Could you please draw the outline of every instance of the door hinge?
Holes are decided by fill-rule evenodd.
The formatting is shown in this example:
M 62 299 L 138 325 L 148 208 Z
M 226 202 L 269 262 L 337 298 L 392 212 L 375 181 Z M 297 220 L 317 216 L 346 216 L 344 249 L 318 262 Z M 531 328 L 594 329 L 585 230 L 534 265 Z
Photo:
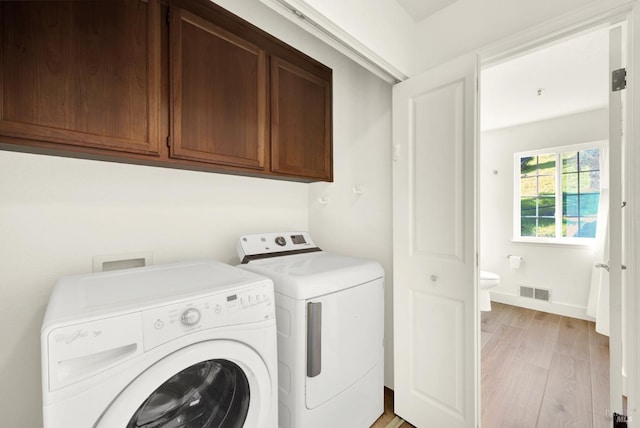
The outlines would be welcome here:
M 626 89 L 626 77 L 627 73 L 625 68 L 621 68 L 612 72 L 612 92 L 620 91 L 621 90 Z
M 170 10 L 167 10 L 166 19 L 167 24 L 169 25 L 170 23 Z
M 166 139 L 166 143 L 167 147 L 171 147 L 170 136 L 167 136 Z
M 630 418 L 627 415 L 623 414 L 614 413 L 613 416 L 613 428 L 627 428 L 628 426 L 628 422 L 630 422 Z

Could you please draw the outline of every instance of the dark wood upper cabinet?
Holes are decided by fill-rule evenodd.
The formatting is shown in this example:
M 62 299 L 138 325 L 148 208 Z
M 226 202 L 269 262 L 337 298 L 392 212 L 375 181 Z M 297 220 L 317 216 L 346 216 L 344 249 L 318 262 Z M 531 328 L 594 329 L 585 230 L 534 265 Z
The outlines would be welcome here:
M 7 0 L 0 4 L 0 149 L 107 160 L 121 162 L 305 181 L 332 181 L 332 70 L 208 0 L 97 0 L 37 1 Z
M 323 180 L 332 181 L 331 96 L 331 85 L 330 74 L 320 77 L 277 57 L 271 57 L 271 138 L 272 168 L 274 172 Z
M 236 165 L 262 170 L 265 166 L 265 149 L 268 139 L 266 54 L 263 49 L 185 10 L 174 8 L 171 12 L 170 41 L 171 63 L 171 122 L 172 126 L 171 157 L 229 165 Z
M 159 153 L 160 95 L 161 66 L 160 61 L 160 6 L 157 0 L 140 1 L 125 0 L 119 1 L 4 1 L 0 3 L 2 29 L 0 49 L 1 64 L 0 81 L 0 136 L 6 141 L 28 144 L 31 139 L 42 142 L 154 155 Z

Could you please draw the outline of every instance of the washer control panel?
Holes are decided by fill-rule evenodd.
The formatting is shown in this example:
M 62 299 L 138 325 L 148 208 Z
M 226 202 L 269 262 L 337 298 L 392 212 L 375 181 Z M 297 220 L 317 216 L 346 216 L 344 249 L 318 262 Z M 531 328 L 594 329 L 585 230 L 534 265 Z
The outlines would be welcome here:
M 201 314 L 199 310 L 195 308 L 189 308 L 182 312 L 180 319 L 182 324 L 187 327 L 191 327 L 197 325 L 201 318 Z
M 145 351 L 185 335 L 205 329 L 256 322 L 273 319 L 275 315 L 275 307 L 273 299 L 273 285 L 269 279 L 262 284 L 251 286 L 238 291 L 223 293 L 219 293 L 195 299 L 149 309 L 142 312 L 144 347 Z

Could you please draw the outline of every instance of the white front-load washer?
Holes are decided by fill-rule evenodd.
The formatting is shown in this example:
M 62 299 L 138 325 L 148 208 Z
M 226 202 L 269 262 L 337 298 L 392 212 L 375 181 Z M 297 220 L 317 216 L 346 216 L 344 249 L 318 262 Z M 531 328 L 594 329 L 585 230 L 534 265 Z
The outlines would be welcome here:
M 195 261 L 60 278 L 53 290 L 41 330 L 44 426 L 48 428 L 137 428 L 167 427 L 202 428 L 277 427 L 277 353 L 273 285 L 270 279 L 227 265 L 211 261 Z
M 371 260 L 343 256 L 321 251 L 306 232 L 270 233 L 241 236 L 238 242 L 238 252 L 243 268 L 271 278 L 274 282 L 278 338 L 279 428 L 347 428 L 371 426 L 383 412 L 384 306 L 384 272 L 379 263 Z

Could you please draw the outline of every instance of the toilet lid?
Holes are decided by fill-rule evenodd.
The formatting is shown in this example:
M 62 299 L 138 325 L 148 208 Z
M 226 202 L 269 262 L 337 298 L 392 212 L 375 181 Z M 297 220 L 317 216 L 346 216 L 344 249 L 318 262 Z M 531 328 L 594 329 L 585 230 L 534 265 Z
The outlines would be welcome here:
M 498 280 L 500 279 L 499 275 L 493 272 L 485 271 L 480 270 L 480 279 L 483 280 Z

